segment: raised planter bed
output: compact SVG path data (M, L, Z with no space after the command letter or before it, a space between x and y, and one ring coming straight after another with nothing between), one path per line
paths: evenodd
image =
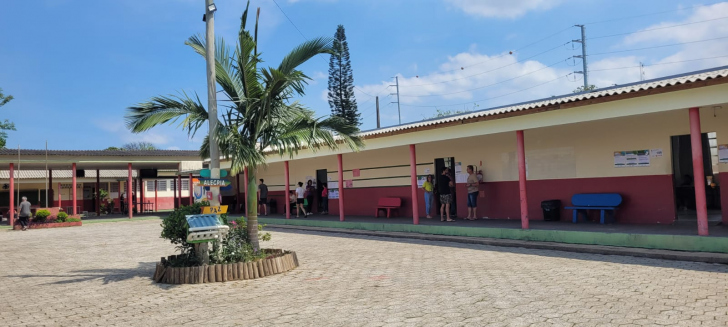
M71 222L49 223L38 223L30 222L29 227L29 229L35 229L56 228L65 227L82 226L82 221L77 221L79 222ZM13 227L13 230L21 230L22 226L16 223Z
M173 260L175 256L170 256L166 258L162 258L161 262L157 263L155 272L153 278L156 283L177 284L194 284L209 283L256 279L286 272L294 269L299 266L298 260L295 252L276 249L266 249L264 250L273 253L267 258L251 262L207 265L192 267L165 267L166 260Z

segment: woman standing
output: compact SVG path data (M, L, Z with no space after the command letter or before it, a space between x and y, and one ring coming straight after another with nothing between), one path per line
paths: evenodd
M423 185L425 202L426 208L426 218L430 219L432 218L430 214L431 206L433 198L433 194L434 186L432 182L433 180L433 176L431 175L427 175L427 179L424 183Z
M313 185L312 179L307 181L306 192L306 197L308 204L307 202L308 207L307 210L309 214L313 214L313 209L312 211L313 206L313 202L315 193L316 193L316 189Z
M297 219L299 216L299 210L304 212L304 217L306 217L310 214L306 212L306 211L304 207L304 199L305 199L304 195L305 191L303 187L303 183L299 181L298 185L298 189L297 187L295 191L297 198L297 202L296 209Z
M328 214L328 189L326 184L323 184L323 189L321 195L322 210L322 214Z

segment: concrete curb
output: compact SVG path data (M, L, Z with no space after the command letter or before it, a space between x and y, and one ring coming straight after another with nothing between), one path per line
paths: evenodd
M303 226L267 224L268 228L283 230L299 230L356 235L398 238L423 240L485 245L507 247L518 247L531 249L550 250L569 252L609 255L616 255L668 260L709 263L728 264L728 254L718 253L694 252L653 249L632 248L609 246L529 241L475 237L453 236L400 232L373 231Z

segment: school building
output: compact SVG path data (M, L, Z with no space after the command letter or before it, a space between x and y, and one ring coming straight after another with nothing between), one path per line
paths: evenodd
M264 179L270 190L270 199L276 199L275 210L280 214L286 213L288 207L287 191L295 189L297 183L313 180L319 191L324 183L330 186L329 212L343 220L356 216L373 216L379 198L394 197L403 200L399 217L412 217L412 223L417 224L426 216L423 192L417 181L427 174L438 176L443 167L450 167L456 180L454 210L459 218L467 215L466 198L467 190L463 179L467 164L482 172L483 180L479 187L478 216L493 219L518 219L525 230L531 220L543 220L541 202L548 200L561 200L560 220L572 220L572 211L563 208L571 205L572 195L588 193L619 193L623 199L616 212L616 224L670 224L682 220L695 222L695 233L705 235L719 222L728 223L728 212L721 209L728 204L728 194L721 192L722 181L728 180L728 66L713 69L516 104L362 132L366 147L357 153L343 147L336 151L303 149L292 158L271 153L266 166L257 167L257 177ZM242 196L245 188L235 184L237 191L227 196ZM439 221L438 206L434 205L431 214ZM321 199L317 193L314 213ZM222 168L229 168L229 162L222 162ZM238 175L234 182L244 180Z
M59 207L70 215L79 215L83 213L99 216L102 203L99 196L102 190L108 193L107 202L112 203L113 208L112 213L121 214L122 197L126 207L132 202L137 213L152 212L167 210L190 203L193 194L190 190L193 177L192 172L202 168L202 161L197 151L160 150L128 151L86 150L52 150L10 149L0 149L0 162L4 167L0 169L0 212L12 225L12 217L6 213L13 212L21 197L27 197L33 209L53 207ZM127 209L129 219L136 212Z

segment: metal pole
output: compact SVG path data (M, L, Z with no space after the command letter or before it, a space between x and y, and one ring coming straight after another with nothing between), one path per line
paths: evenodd
M128 218L131 219L133 218L133 213L132 192L132 164L128 162L128 167L127 190L127 204Z
M701 129L699 108L689 108L689 115L692 155L694 187L695 191L698 229L698 234L702 236L709 236L708 226L706 192L706 183L703 158L702 139Z
M522 229L529 229L528 203L527 199L526 180L527 179L526 172L525 146L524 143L524 134L522 130L517 130L517 148L519 179L520 203Z
M47 179L51 178L50 173L48 170L48 153L47 140L46 143L46 164L45 169L49 174L48 178L46 179L46 183L45 206L48 207L53 207L48 205L48 198L49 180Z
M218 124L216 100L216 79L215 72L214 13L208 9L213 4L213 0L205 0L206 24L206 59L207 81L208 103L209 137L211 179L220 179L220 174L219 149L216 136L217 124ZM211 187L212 196L210 203L211 206L219 206L219 188Z
M586 92L589 90L588 77L588 69L586 49L586 40L585 25L574 25L581 28L581 40L575 40L571 41L581 43L582 47L582 56L573 56L576 58L581 58L583 65L583 71L575 73L580 73L583 75L584 89L583 91Z
M77 191L76 187L77 183L77 176L76 163L72 163L72 215L75 216L78 214L77 205ZM129 174L130 174L131 177L131 171Z
M96 171L96 211L97 217L100 217L101 213L100 206L101 202L100 195L100 171L98 168Z
M380 121L379 104L379 97L377 96L375 97L376 105L376 117L377 127L379 130L380 126Z
M413 219L413 224L418 225L419 223L419 211L417 186L416 163L416 149L414 143L409 145L410 152L411 188L412 203Z
M399 124L401 125L401 119L400 102L399 91L398 80L398 76L395 76L396 84L397 99Z
M15 210L14 185L15 181L14 180L14 163L10 162L9 165L9 178L10 182L9 189L9 224L12 229L14 226L14 214Z

